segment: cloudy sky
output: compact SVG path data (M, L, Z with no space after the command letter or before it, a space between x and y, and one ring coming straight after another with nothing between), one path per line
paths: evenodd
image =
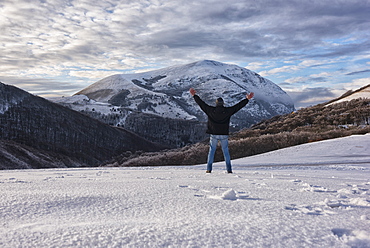
M231 0L96 0L0 0L0 82L11 84L38 95L46 97L63 95L68 96L101 79L112 74L140 72L207 59L236 64L254 71L276 83L292 97L297 108L312 105L338 96L350 89L355 89L370 84L370 0Z

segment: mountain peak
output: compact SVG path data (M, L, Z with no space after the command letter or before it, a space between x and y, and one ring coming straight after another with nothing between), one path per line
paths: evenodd
M226 106L231 106L244 99L247 92L254 92L255 96L248 104L231 118L232 131L236 131L276 115L281 115L294 111L294 106L290 97L276 84L245 68L235 65L227 64L211 60L201 60L189 64L173 66L157 70L134 74L122 74L110 76L95 83L80 91L76 95L85 95L88 99L76 105L77 96L71 99L69 106L76 110L91 112L91 116L102 116L101 119L112 125L122 126L138 133L148 136L148 133L162 137L168 137L173 134L175 129L182 126L181 130L176 131L178 136L179 144L186 143L195 136L195 122L204 122L207 118L189 93L190 88L196 89L199 96L210 105L214 105L215 100L222 95ZM153 127L157 125L166 125L173 122L173 127L165 128ZM63 105L69 105L65 98ZM189 124L180 123L185 121ZM167 119L165 122L161 119Z
M224 64L224 63L212 60L200 60L202 61L198 61L194 63L195 65L200 66L224 66L228 64Z

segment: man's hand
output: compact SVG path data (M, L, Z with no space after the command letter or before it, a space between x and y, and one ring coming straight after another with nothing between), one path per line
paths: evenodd
M248 94L246 94L246 98L249 100L254 97L254 93L252 92Z
M194 96L196 94L196 90L192 88L191 87L189 91L192 96Z

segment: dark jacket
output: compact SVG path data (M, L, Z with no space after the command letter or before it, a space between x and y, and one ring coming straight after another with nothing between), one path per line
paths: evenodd
M207 129L206 133L217 135L229 135L229 130L230 120L231 116L237 112L246 105L250 101L246 98L235 105L230 107L218 106L210 106L200 99L199 95L194 95L194 99L201 109L205 112L208 117Z

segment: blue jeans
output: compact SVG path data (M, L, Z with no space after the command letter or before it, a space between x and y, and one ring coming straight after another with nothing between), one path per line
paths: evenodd
M232 170L231 165L230 156L228 148L228 135L215 135L211 134L210 137L210 146L207 163L207 171L212 171L212 165L214 160L214 156L217 148L218 141L220 141L224 157L226 164L226 168L228 172L231 172Z

